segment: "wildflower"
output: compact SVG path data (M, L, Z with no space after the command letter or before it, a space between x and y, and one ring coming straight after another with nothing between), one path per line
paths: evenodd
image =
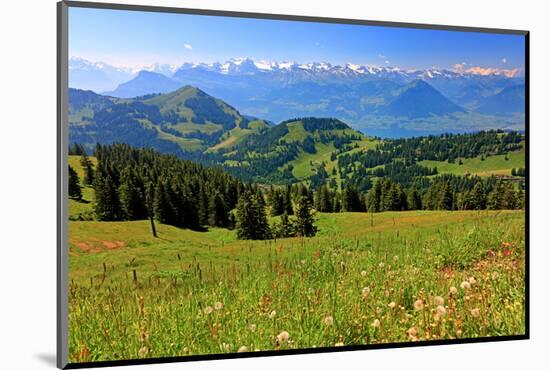
M370 288L368 287L364 287L362 290L362 295L365 299L369 294L370 292Z
M392 302L389 303L388 307L392 309L395 308L396 304L396 303L392 301Z
M465 289L469 289L471 288L471 284L467 281L463 281L460 285L461 288L467 290Z
M384 262L380 262L379 265L380 268L384 268L385 265Z
M333 317L331 316L326 316L323 321L325 325L329 326L333 325Z
M470 284L471 285L477 284L476 283L476 279L474 277L470 277L468 280L468 281Z
M289 334L287 331L283 331L277 335L277 340L280 342L284 342L288 340L290 335Z
M188 347L184 347L183 350L184 353L187 354L189 353L189 348Z
M396 262L397 262L399 258L396 254L393 258L393 261Z
M424 307L423 301L420 299L419 299L414 302L414 309L418 311L422 310Z
M148 353L149 351L148 347L144 346L139 349L138 354L140 358L144 358Z
M248 350L249 349L245 346L241 346L241 348L240 346L237 352L241 353L242 352L247 352Z
M211 306L207 306L206 308L205 306L204 312L205 314L209 314L213 312L213 308Z
M377 319L376 319L372 322L371 326L375 328L379 328L380 326L380 321Z
M274 319L276 315L276 311L274 310L272 310L269 314L269 319Z
M257 327L256 324L251 324L250 323L249 328L251 332L255 332Z
M437 313L442 316L444 316L446 314L446 310L444 306L442 305L438 305L437 308Z
M416 327L410 327L406 332L410 339L414 340L418 339L416 338L418 333Z
M333 346L337 347L341 347L344 346L344 343L342 342L338 342Z
M223 308L223 304L220 302L215 302L214 307L215 310L221 310Z
M361 270L361 275L362 277L366 277L367 275L367 273L364 269L362 272Z
M442 306L444 304L444 300L443 297L439 296L436 296L434 299L434 303L438 306Z
M457 288L453 286L451 288L450 286L449 292L452 296L453 295L457 294Z
M480 313L480 310L477 308L475 308L471 310L471 315L475 318L479 317Z

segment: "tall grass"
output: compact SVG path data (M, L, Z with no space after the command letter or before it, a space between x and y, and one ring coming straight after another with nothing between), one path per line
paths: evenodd
M231 249L230 258L219 258L229 247L223 243L218 247L204 246L201 254L189 253L189 245L182 241L171 248L153 252L154 245L130 247L124 255L126 259L108 259L110 251L103 254L84 254L70 257L87 263L71 263L69 295L69 350L71 362L108 360L295 348L302 348L523 334L525 329L524 286L524 212L509 213L478 213L466 222L457 215L456 222L422 227L421 222L413 227L356 230L353 236L342 230L310 239L288 239L266 242L240 242L241 248ZM140 248L149 248L150 253L137 253ZM127 258L134 252L137 257Z

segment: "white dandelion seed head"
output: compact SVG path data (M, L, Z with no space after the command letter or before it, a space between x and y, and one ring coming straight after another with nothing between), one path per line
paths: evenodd
M479 317L480 315L480 310L477 308L475 308L471 310L471 315L475 318Z
M380 323L379 319L376 319L372 322L371 326L375 328L379 328L380 327Z
M472 285L476 284L477 281L476 281L475 277L470 277L468 280L469 284Z
M367 272L364 270L362 271L360 272L362 273L360 273L362 277L366 277L367 276Z
M447 312L445 307L442 305L438 305L437 308L437 313L442 316L444 316L446 313Z
M280 342L284 342L288 341L288 340L290 336L288 332L286 331L281 331L277 336L277 340Z
M392 301L392 302L389 303L388 307L392 309L395 308L396 304L396 303Z
M420 299L419 299L414 302L414 309L417 311L419 311L423 309L424 308L424 304L422 300Z
M223 308L223 304L220 302L215 302L214 307L215 310L221 310Z
M333 325L333 323L334 321L332 316L326 316L323 321L325 325L329 326Z
M210 306L208 306L204 308L204 313L207 314L211 314L213 312L213 308Z
M471 284L467 281L463 281L460 285L461 288L464 289L469 289L471 288Z
M456 293L458 292L456 287L452 286L451 288L450 286L449 293L452 295L458 294Z
M442 306L444 304L444 300L443 297L439 296L436 296L434 299L434 303L438 306Z
M272 319L274 319L276 315L276 311L274 310L272 310L269 314L269 318Z

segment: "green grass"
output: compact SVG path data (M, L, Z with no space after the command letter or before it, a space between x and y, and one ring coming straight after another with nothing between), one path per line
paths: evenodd
M524 264L525 228L523 211L489 212L418 212L316 214L319 236L304 239L296 238L267 241L237 241L234 231L220 229L198 232L158 224L159 238L152 238L148 221L124 222L69 221L69 357L72 362L236 352L240 348L247 351L395 342L524 334ZM475 278L470 288L461 288L461 282ZM276 337L283 331L288 332L290 340L280 340ZM443 299L442 308L438 308L435 297ZM449 293L452 286L457 288L457 294Z
M68 213L70 218L73 218L82 215L90 214L93 210L94 192L92 187L83 185L82 181L84 177L84 170L80 163L81 156L70 155L68 158L68 164L76 171L79 178L81 182L82 190L82 201L77 201L73 199L68 199ZM97 164L97 159L90 155L90 159L94 166Z
M506 175L510 176L512 168L516 168L525 167L525 152L521 151L516 152L512 152L507 155L509 159L505 160L506 155L498 155L486 157L483 161L480 157L462 159L463 164L434 161L429 160L419 161L417 164L431 168L436 167L439 173L449 173L457 175L462 175L466 173L475 174L480 176L501 175Z

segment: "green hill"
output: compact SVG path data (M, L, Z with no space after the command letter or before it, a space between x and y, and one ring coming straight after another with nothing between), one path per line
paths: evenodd
M251 120L242 116L237 110L224 102L209 95L199 89L190 86L186 86L167 94L156 94L130 99L122 99L102 96L89 91L69 89L70 134L69 139L71 143L79 143L89 150L93 149L96 143L108 144L116 142L123 142L136 147L152 147L160 151L186 156L185 153L206 151L210 147L255 132L264 127L268 126L266 122L259 120Z

